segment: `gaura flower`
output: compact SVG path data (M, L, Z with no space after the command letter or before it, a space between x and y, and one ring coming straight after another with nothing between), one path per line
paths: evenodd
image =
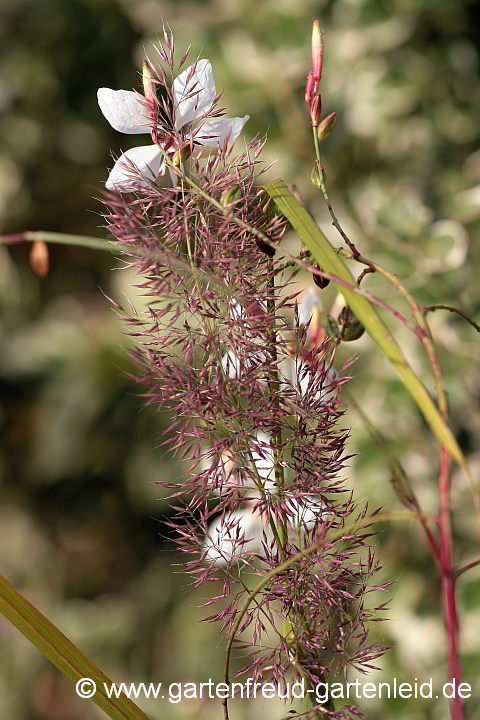
M115 164L106 182L107 189L121 191L132 191L136 172L151 182L166 172L166 163L163 152L174 154L192 143L217 149L236 140L249 116L230 118L217 117L206 119L217 97L210 60L202 59L189 67L174 79L172 89L174 126L167 139L156 143L156 131L149 117L148 103L152 101L134 91L99 88L97 95L100 108L103 114L114 129L125 134L151 133L153 144L133 148L122 154ZM171 172L172 182L175 182L175 175Z
M268 522L267 514L259 509L259 502L263 494L277 495L275 479L274 455L270 437L261 430L257 433L255 446L251 450L252 463L256 470L243 486L248 494L238 509L225 511L209 524L207 534L203 542L204 560L224 568L233 560L242 561L249 554L261 552L264 537L268 542L272 537L272 531ZM284 500L287 511L287 526L297 537L314 527L317 521L325 517L325 509L318 499L305 497L300 501L291 495L286 487L284 491ZM258 478L263 486L261 492L258 486Z
M328 369L320 385L318 379L324 366L312 365L308 355L317 353L320 360L322 356L321 348L326 338L326 332L324 326L324 315L321 300L315 288L310 288L304 295L298 306L298 323L300 327L306 328L305 353L301 353L296 357L287 356L279 363L280 376L296 387L303 398L309 396L315 401L331 402L336 399L338 392L337 384L338 374L332 366ZM261 365L266 362L265 350L259 345L258 350L252 351L252 355L243 362L231 348L225 353L222 359L222 367L226 376L233 380L239 379L253 367ZM238 302L234 301L231 305L229 312L232 319L239 322L246 319L247 313ZM292 345L291 352L296 349Z

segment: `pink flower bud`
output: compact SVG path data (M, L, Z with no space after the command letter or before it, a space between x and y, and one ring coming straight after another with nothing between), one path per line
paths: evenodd
M312 69L313 75L317 78L319 83L323 73L324 57L324 52L323 35L319 19L315 18L313 21L312 36Z
M311 71L308 76L307 81L305 93L305 99L306 103L310 106L311 100L315 97L317 90L319 82L318 77L317 79Z
M313 127L317 127L320 121L321 103L319 92L320 83L323 71L324 57L324 53L323 38L319 20L316 17L313 21L312 38L312 69L308 75L305 93L305 101L309 106Z

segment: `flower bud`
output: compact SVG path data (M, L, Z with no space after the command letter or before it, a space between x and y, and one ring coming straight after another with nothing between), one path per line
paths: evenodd
M220 203L225 209L230 205L238 200L242 197L242 189L238 186L232 186L223 192L220 199Z
M321 114L321 94L315 94L312 99L309 105L312 125L315 129L319 125Z
M174 167L178 167L182 165L192 154L192 147L188 144L175 152L172 157L172 163Z
M314 114L312 110L312 105L315 99L318 94L318 90L323 71L324 55L323 38L319 20L317 18L313 20L312 39L312 69L308 75L305 93L305 101L309 106L313 120ZM317 126L319 118L314 126Z
M340 331L336 320L335 320L330 314L327 319L326 328L328 337L334 339L338 342L340 339Z
M403 468L399 462L395 460L390 479L390 482L395 493L400 502L406 507L410 509L417 510L419 509L419 504L408 478Z
M275 248L268 244L260 238L255 236L255 240L258 248L269 257L273 257L274 256L276 251Z
M317 163L312 169L311 174L311 181L314 186L319 189L323 188L322 187L321 174L319 170Z
M313 280L316 285L321 289L325 288L329 285L330 281L328 278L325 278L319 275L312 273ZM316 265L315 267L320 271L322 271L323 270L320 265Z
M44 277L48 274L49 268L49 254L47 244L43 241L35 241L32 246L29 259L32 270L38 277Z
M337 116L335 112L332 112L321 120L318 126L317 131L317 135L320 140L324 140L329 136L333 129L336 123Z
M338 320L341 327L340 336L345 343L359 339L364 334L365 330L364 326L357 319L349 306L345 306L340 313Z
M312 31L312 70L319 82L322 76L324 60L324 53L323 34L321 29L320 20L314 17Z
M153 79L153 74L150 66L148 62L144 60L142 68L142 72L143 86L145 98L149 101L154 101L156 98L155 83Z
M318 78L317 80L311 71L308 76L306 85L305 94L305 100L309 107L313 99L317 93L318 88L319 84Z

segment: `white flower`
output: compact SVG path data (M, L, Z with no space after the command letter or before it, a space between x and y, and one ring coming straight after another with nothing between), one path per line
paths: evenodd
M233 118L213 118L204 122L198 127L192 127L192 123L198 123L209 111L216 97L216 92L211 62L203 58L194 65L189 67L174 79L172 88L175 114L175 131L185 130L185 140L188 144L191 139L197 144L218 149L226 143L233 143L240 133L249 116ZM128 134L151 133L152 128L149 122L146 100L142 95L132 91L100 88L97 94L100 109L113 128L120 132ZM115 164L106 182L106 187L111 190L126 191L132 188L135 170L148 180L154 181L158 175L165 175L166 163L160 146L156 143L145 146L135 147L122 154ZM168 152L172 153L180 148L169 143Z
M274 477L274 454L273 449L271 446L270 437L262 431L257 432L257 447L252 450L252 458L256 468L256 471L264 484L265 489L270 490L275 486Z
M318 293L314 288L310 288L298 305L298 320L300 326L308 326L306 340L306 346L313 349L321 346L325 338L325 332L323 324L323 308L321 300Z
M291 361L288 367L288 376L292 383L297 386L302 397L311 395L312 388L315 386L313 401L317 402L321 401L326 404L336 399L339 392L339 388L336 383L339 376L333 365L327 371L320 387L318 387L315 376L308 363L298 360L297 362ZM318 369L317 373L321 373L321 369Z
M248 320L249 314L238 301L234 300L229 303L228 313L231 320L236 324L243 323L242 328L242 333L243 337L252 342L251 356L244 359L243 370L248 371L255 367L264 365L267 361L267 355L265 352L262 339L258 337L256 333L248 330L248 325L244 322ZM240 358L234 350L229 349L224 355L222 359L222 367L225 375L231 379L239 379L242 375L242 363ZM256 315L259 319L262 314L266 312L266 306L262 303L251 309L252 317Z
M266 492L274 495L277 491L274 475L274 455L270 437L262 431L258 431L256 438L256 442L251 454L256 469L255 476L262 480L264 490L260 491L254 481L248 481L248 498L241 507L232 512L227 511L223 513L210 524L203 545L205 559L219 566L225 566L234 558L241 560L245 553L260 552L262 548L262 541L264 534L268 543L272 538L272 531L265 515L260 515L255 509L256 505L255 496L262 497ZM323 516L323 506L314 498L305 497L300 501L290 495L286 487L285 499L288 510L288 525L297 537L313 528L317 520Z
M234 557L239 557L246 552L257 552L261 549L262 523L260 518L250 508L246 507L222 514L209 525L208 534L204 541L205 559L209 561L214 561L217 566L225 566Z

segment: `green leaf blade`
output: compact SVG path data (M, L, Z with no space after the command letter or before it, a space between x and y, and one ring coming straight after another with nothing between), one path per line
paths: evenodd
M123 693L118 699L113 695L110 699L104 689L104 683L108 686L112 686L112 681L93 663L57 628L8 582L4 577L0 575L0 612L28 639L67 677L75 683L82 678L90 678L96 682L96 691L91 699L113 720L149 720L148 716Z
M372 303L365 296L339 283L335 283L356 316L396 370L439 442L446 447L453 458L466 470L466 462L453 434L421 381L413 371L399 346ZM306 209L300 204L282 179L263 186L274 201L279 209L288 219L309 251L322 268L328 273L351 285L356 285L355 280L347 266L335 250Z

